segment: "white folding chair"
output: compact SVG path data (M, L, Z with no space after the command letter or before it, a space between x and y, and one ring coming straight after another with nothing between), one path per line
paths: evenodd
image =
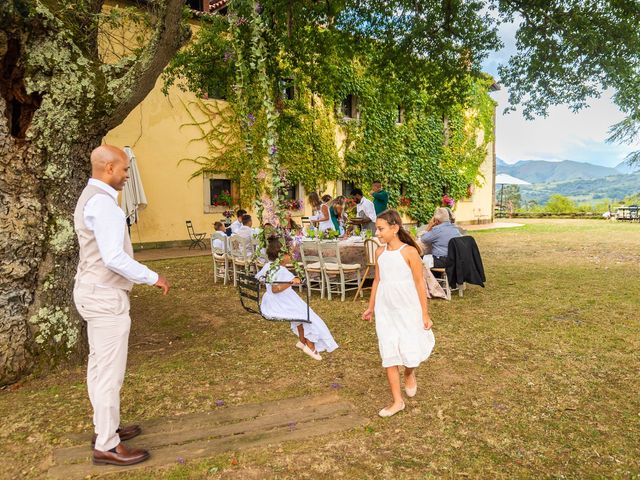
M318 251L319 251L319 244L318 240L305 240L300 245L300 251L306 277L307 288L310 294L312 290L320 291L321 298L324 298L325 286L325 279L322 268L321 261Z
M325 279L327 290L328 299L331 300L333 292L341 294L341 301L345 301L345 295L346 291L357 290L360 283L360 264L343 264L341 261L338 241L335 240L319 241L319 253L321 265ZM360 292L361 297L364 295Z
M376 265L376 250L381 246L377 238L367 238L364 242L364 246L366 262L366 267L359 285L353 300L354 301L356 300L359 293L362 297L363 286L366 280L371 268L375 269ZM372 287L365 287L369 289Z
M225 286L227 284L229 277L229 260L227 251L228 249L228 238L226 234L215 231L211 237L211 249L213 261L214 283L217 283L217 279L222 279ZM215 240L220 240L224 244L222 248L214 246Z
M250 238L242 237L236 234L232 234L228 239L228 253L230 257L233 269L233 276L234 286L237 286L238 273L248 273L253 270L251 256L252 258L252 244Z

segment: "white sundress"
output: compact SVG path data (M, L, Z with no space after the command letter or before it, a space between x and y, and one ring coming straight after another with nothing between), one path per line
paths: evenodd
M386 248L379 257L377 265L380 278L376 293L375 306L375 322L383 368L403 365L410 368L415 368L429 357L435 345L435 338L432 330L425 330L423 325L422 310L411 269L401 253L404 244L400 249L391 251Z
M267 283L265 292L261 301L261 309L263 314L268 317L288 319L307 319L307 303L291 287L279 293L272 293L271 285ZM309 318L312 323L297 322L293 321L290 323L292 332L298 337L298 326L302 324L305 338L314 343L317 352L331 352L338 347L326 324L313 310L309 307ZM271 280L287 282L293 279L294 275L284 267L280 266ZM268 262L256 275L257 279L264 280L272 263Z

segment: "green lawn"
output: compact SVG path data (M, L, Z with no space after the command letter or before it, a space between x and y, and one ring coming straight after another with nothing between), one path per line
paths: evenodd
M640 324L639 319L640 225L581 220L530 221L522 228L474 232L482 253L488 279L486 289L470 285L463 298L431 303L437 346L430 360L418 370L418 395L407 402L407 411L389 419L378 419L375 413L390 400L373 327L359 318L366 304L312 299L312 305L327 323L341 347L318 364L298 351L287 325L266 323L241 311L235 289L213 284L209 257L154 262L149 265L165 274L174 285L169 297L162 298L153 288L135 287L132 300L132 333L128 372L123 391L122 410L124 423L157 417L330 391L338 383L340 395L354 404L359 413L371 419L368 427L271 449L242 451L159 471L142 471L117 478L222 478L427 478L450 477L499 478L545 477L560 478L640 478ZM39 378L32 378L0 393L1 478L44 477L53 449L65 445L65 434L90 429L91 414L84 383L83 367L64 368ZM226 406L215 407L220 398Z

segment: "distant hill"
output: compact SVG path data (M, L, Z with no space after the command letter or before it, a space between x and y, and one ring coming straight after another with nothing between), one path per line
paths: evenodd
M520 187L523 202L533 200L540 204L544 204L552 194L556 193L569 197L579 203L595 203L603 199L613 199L620 200L625 197L640 192L640 172L631 174L622 174L592 179L582 179L565 182L559 182L541 183Z
M498 158L496 165L497 173L505 173L532 183L564 182L582 179L593 179L606 177L616 175L623 173L616 168L605 167L592 164L567 160L556 162L541 160L521 160L514 164L508 164Z
M619 173L624 174L628 174L638 172L640 169L640 165L630 166L628 165L626 161L619 163L615 168Z

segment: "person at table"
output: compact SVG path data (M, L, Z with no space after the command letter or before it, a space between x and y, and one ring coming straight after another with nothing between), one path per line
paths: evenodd
M443 268L447 267L448 247L449 241L453 238L460 237L461 235L457 227L451 223L448 208L441 207L436 209L435 213L426 228L426 232L420 238L423 243L430 246L434 261L434 267L439 268Z
M308 197L308 200L312 207L313 215L309 217L311 222L321 233L334 227L330 217L328 201L324 203L316 192L311 192ZM329 202L331 198L329 195Z
M372 183L372 188L371 195L373 199L373 203L376 215L378 215L384 211L388 209L389 193L382 189L382 185L380 181L377 180Z
M252 239L253 235L252 223L252 219L251 215L245 214L242 217L242 226L237 230L236 234L241 237L245 238Z
M345 231L345 226L346 216L345 211L346 197L342 196L338 196L333 200L329 209L332 225L330 229L336 230L340 236L344 235Z
M355 225L360 225L363 230L365 229L370 230L373 235L376 232L375 221L377 217L374 205L372 201L364 197L362 190L358 188L351 190L351 197L356 201L357 218L350 220Z
M214 223L214 232L219 232L225 234L226 234L226 230L224 224L221 222L217 221L215 222ZM213 240L213 247L219 249L223 250L225 246L223 241L218 238L217 238Z
M247 214L247 211L243 209L240 209L236 211L237 216L237 220L232 223L230 227L231 231L231 235L232 234L238 233L238 231L243 225L242 220L243 216Z

